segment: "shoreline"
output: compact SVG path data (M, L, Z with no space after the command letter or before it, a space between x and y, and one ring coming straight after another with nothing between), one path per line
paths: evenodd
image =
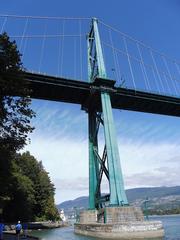
M67 222L63 222L59 221L55 222L49 221L43 221L41 222L31 222L23 223L22 221L22 230L26 231L31 230L45 229L49 229L65 227L69 226L69 223ZM15 228L15 225L17 224L11 223L5 223L4 226L4 232L14 232Z
M180 214L166 214L160 215L154 214L152 215L147 215L150 217L162 217L175 216L180 216Z
M43 229L47 229L60 228L69 226L69 223L67 222L58 222L60 221L56 222L46 221L47 222L43 221L45 222L32 222L26 223L27 225L27 229L34 230Z
M17 236L15 232L3 232L3 240L17 240ZM19 240L23 239L30 240L40 240L40 238L26 234L23 234L23 233L19 235Z
M55 222L48 221L44 222L35 222L23 223L26 224L26 228L23 228L20 235L19 236L19 240L22 239L33 240L37 240L41 239L30 234L33 230L41 230L50 229L61 228L69 226L69 223L65 222ZM5 224L5 229L3 232L3 239L6 240L16 240L17 238L17 236L15 230L15 224Z

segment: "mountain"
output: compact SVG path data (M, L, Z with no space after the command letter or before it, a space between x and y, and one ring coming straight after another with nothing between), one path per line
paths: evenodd
M64 209L64 210L76 207L79 208L88 208L88 198L87 196L83 196L83 197L76 198L76 199L63 202L58 205L57 204L58 209Z
M129 202L133 202L137 200L138 199L145 199L146 197L150 198L150 199L155 197L156 198L164 197L174 195L180 195L180 186L176 186L172 187L160 187L142 188L138 188L130 189L126 190L127 197L129 201Z
M144 203L145 200L148 199L148 208L152 210L159 210L157 211L165 210L170 209L168 210L180 208L180 186L175 186L173 187L160 187L142 188L138 188L130 189L126 190L127 197L131 205L143 207ZM71 211L75 208L81 209L86 208L88 208L88 198L87 196L83 196L73 200L63 202L58 205L57 204L58 209L64 209L65 213L67 213Z

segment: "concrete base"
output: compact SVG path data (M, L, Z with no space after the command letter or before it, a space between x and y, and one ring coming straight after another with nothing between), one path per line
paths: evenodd
M144 221L140 222L126 222L119 224L100 224L102 223L86 224L76 223L74 226L74 232L77 234L88 236L105 239L133 239L133 240L137 239L156 238L161 239L164 235L164 230L163 230L161 222L149 222Z
M140 208L134 207L107 207L109 208L100 209L99 211L95 210L87 210L80 213L80 222L74 225L74 232L78 234L99 238L106 239L141 239L156 238L160 239L164 236L164 232L162 224L160 221L144 221L144 217L142 212Z
M96 210L84 210L80 212L79 217L79 222L82 223L93 223L97 222L98 211Z

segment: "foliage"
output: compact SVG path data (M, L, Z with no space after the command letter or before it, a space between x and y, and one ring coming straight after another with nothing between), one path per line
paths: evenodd
M15 42L11 42L7 34L3 33L0 37L0 208L4 207L11 199L12 197L10 193L12 185L12 181L16 179L17 181L17 176L13 176L13 158L16 151L22 148L25 144L27 140L27 134L33 130L30 124L30 119L34 116L34 112L30 108L31 99L28 96L29 92L28 87L23 83L21 74L23 69L21 61L21 56L18 50Z
M46 220L55 220L59 218L59 215L54 202L54 187L50 179L41 162L39 162L28 152L21 154L15 154L11 170L11 174L9 177L11 183L9 189L9 200L5 205L3 213L3 216L6 221L15 221L20 218L23 221Z
M33 219L33 206L35 203L35 201L33 183L28 177L18 172L14 172L11 177L11 186L9 190L9 194L10 200L6 203L4 208L3 211L3 216L6 221L17 221L17 219L21 219L23 221L27 221Z
M149 209L148 211L148 215L169 215L176 214L180 214L180 206L179 208L165 209Z
M21 61L21 56L18 50L15 41L11 42L6 33L0 35L0 210L4 210L2 216L4 221L16 221L20 219L23 221L32 221L38 219L54 220L58 218L58 213L54 203L54 187L50 179L41 162L38 162L29 152L21 154L16 152L22 149L28 140L28 135L33 129L30 123L31 120L35 115L31 108L30 109L31 100L29 96L30 92L27 85L23 82L23 67Z
M30 178L33 183L34 188L35 192L35 197L36 203L34 206L34 213L36 217L42 220L50 220L48 219L55 220L59 216L56 208L54 202L54 195L55 189L53 184L52 184L47 172L45 170L42 164L42 162L37 162L37 160L32 156L31 156L29 152L27 152L22 154L18 159L17 157L18 164L21 168L21 172ZM25 160L27 165L24 164Z
M14 41L12 43L6 33L0 35L0 146L5 145L11 150L18 150L22 148L26 142L28 133L32 132L33 129L30 124L30 121L34 114L30 107L31 99L28 97L29 93L28 86L26 86L22 80L23 78L22 71L23 69L21 61L21 56Z

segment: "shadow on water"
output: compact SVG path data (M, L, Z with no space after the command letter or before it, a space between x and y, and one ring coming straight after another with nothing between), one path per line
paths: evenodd
M41 240L94 240L98 238L87 237L74 234L74 230L73 227L64 227L66 228L61 228L49 230L35 231L32 232L32 235L39 237L40 237ZM165 238L164 236L163 240L180 240L180 215L175 215L177 216L156 216L150 217L150 220L158 220L162 221L164 226L165 232ZM150 239L148 238L144 240L162 240L162 238L156 238ZM103 239L98 239L101 240L105 240Z

